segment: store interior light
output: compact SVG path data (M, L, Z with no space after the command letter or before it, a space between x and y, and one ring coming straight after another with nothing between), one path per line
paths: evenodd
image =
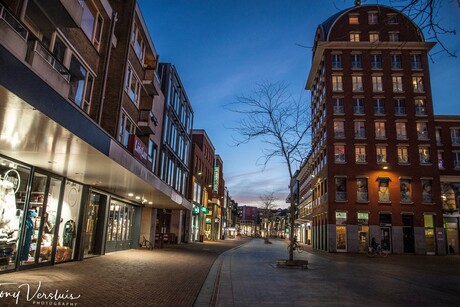
M134 194L132 193L128 193L129 198L130 197L134 196Z
M137 199L138 199L142 198L139 196L134 197Z

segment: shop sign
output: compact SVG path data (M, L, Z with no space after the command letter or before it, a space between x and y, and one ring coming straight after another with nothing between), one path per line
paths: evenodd
M142 163L148 166L149 166L150 162L148 158L148 153L146 145L135 135L131 135L129 136L128 145L128 149L132 152L135 157L139 159Z
M212 224L212 222L211 218L206 218L206 224Z
M197 206L194 206L192 210L193 214L195 214L195 215L199 214L200 210L201 209Z
M217 166L215 166L214 169L213 186L213 191L214 193L218 193L219 189L219 172L220 168Z
M209 209L205 207L202 207L201 210L202 212L207 214L208 212L209 214Z
M6 182L10 183L10 186L14 191L15 194L18 190L20 186L20 175L18 171L14 169L11 169L5 172L3 180L8 181Z

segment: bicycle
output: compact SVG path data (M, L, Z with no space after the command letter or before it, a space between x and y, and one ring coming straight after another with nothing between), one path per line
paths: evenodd
M143 236L143 239L140 243L139 241L140 248L144 248L144 247L148 249L153 249L153 244Z
M380 245L378 245L377 248L370 246L368 248L367 256L370 257L374 257L375 255L379 255L383 257L387 257L388 255L388 251L382 249Z
M297 251L298 253L302 253L303 251L303 247L301 246L299 246L301 245L297 243L293 243L293 251ZM291 245L290 244L287 247L288 252Z

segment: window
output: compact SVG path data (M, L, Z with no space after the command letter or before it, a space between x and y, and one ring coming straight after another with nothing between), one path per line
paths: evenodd
M398 140L405 140L407 139L407 135L406 124L405 122L396 122L396 135Z
M403 164L409 163L408 154L408 147L406 146L398 146L397 150L398 158L398 163Z
M360 139L365 138L365 122L363 121L356 121L355 123L354 121L355 137L356 138Z
M345 146L343 145L334 145L334 159L336 163L344 163L345 161Z
M342 78L342 76L333 75L332 78L332 83L333 91L343 91Z
M356 145L355 148L355 162L358 163L366 163L366 149L364 145Z
M398 19L397 15L393 14L388 14L387 17L387 24L393 24L391 25L398 24Z
M402 77L400 76L394 76L392 77L393 87L393 91L396 92L403 92L403 88Z
M420 146L419 149L419 154L420 164L430 164L431 162L430 154L429 151L429 147L427 146Z
M385 127L385 122L380 121L376 121L375 124L375 137L379 139L386 138Z
M142 37L141 31L137 25L138 24L134 24L133 29L133 31L131 37L131 43L134 49L135 53L142 64L144 63L145 51L145 43L143 38Z
M366 178L357 178L357 202L368 202L368 179Z
M364 114L364 102L362 98L353 98L354 114L357 115Z
M125 86L125 90L132 101L137 107L139 104L140 94L141 84L138 78L135 74L134 70L129 64L128 67L126 75Z
M369 33L369 41L372 42L378 42L379 40L379 33L375 33L376 32L372 33Z
M427 113L426 107L425 105L425 101L422 99L415 99L415 107L416 115L426 115Z
M451 139L452 145L460 145L460 128L455 128L451 129Z
M349 15L349 24L359 24L359 15Z
M460 169L460 152L453 152L453 160L454 168L456 169Z
M378 22L378 13L376 12L369 12L368 15L368 23L371 24L377 24Z
M412 202L411 191L411 180L409 179L400 179L400 201L404 203L408 203Z
M336 188L336 201L346 201L347 199L347 190L346 185L347 181L345 177L337 177L335 178Z
M157 146L153 141L153 140L149 138L148 147L148 160L151 164L151 171L154 172L156 171L156 167L157 151Z
M435 136L437 145L442 145L441 132L441 128L436 128L435 131Z
M444 152L442 151L438 151L437 155L438 159L438 168L440 169L444 169Z
M344 126L344 122L342 121L335 121L334 124L334 137L337 138L343 138L345 137Z
M372 76L373 92L381 92L383 91L383 87L382 78L381 76Z
M416 77L412 77L412 79L413 89L415 93L420 93L424 92L423 82L423 78L420 76L414 76Z
M83 8L83 11L81 23L81 28L85 34L98 50L100 45L102 32L103 20L101 15L99 14L92 1L86 1L80 0L80 3Z
M404 99L399 99L399 98L394 100L395 108L395 114L398 115L405 115L406 113L406 104Z
M386 177L379 177L378 180L378 188L379 202L390 202L389 187L389 185L390 179Z
M377 145L376 148L377 163L386 163L387 161L387 150L385 145Z
M385 106L383 98L377 98L373 100L374 108L374 114L377 115L384 115L385 113Z
M352 76L352 88L354 92L361 92L363 91L362 76Z
M422 203L433 203L434 201L433 193L432 191L432 187L433 183L431 179L423 179L425 180L421 180L422 188Z
M134 123L129 118L125 113L122 113L120 122L118 140L121 143L126 147L128 147L128 143L130 134L135 134L135 132L136 128Z
M421 55L419 54L414 54L410 56L411 62L411 68L417 70L422 69L421 59Z
M371 57L371 68L374 69L380 69L382 68L382 64L381 55L379 54L372 54Z
M343 114L344 112L344 105L343 98L333 98L333 110L334 114Z
M352 63L352 68L354 69L358 69L362 68L361 55L359 54L353 54L351 55Z
M397 32L390 32L389 35L389 41L392 42L398 42L399 40L399 33Z
M400 54L392 54L391 57L391 68L394 69L402 69L402 65L401 56Z
M69 93L69 99L70 99L87 113L91 112L90 111L90 106L93 88L94 78L88 71L80 62L74 55L72 55L69 70L70 75L69 86L70 84Z
M340 54L332 54L332 68L342 68L342 55Z
M351 32L350 35L350 42L359 42L360 40L360 33L358 32Z
M428 138L428 132L427 123L425 122L417 122L416 124L417 136L419 140L427 140Z

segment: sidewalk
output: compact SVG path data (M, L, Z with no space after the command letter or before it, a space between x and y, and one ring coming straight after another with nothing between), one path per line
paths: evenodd
M294 259L307 259L309 263L307 271L296 268L278 268L274 265L277 259L287 259L287 241L272 239L272 244L264 244L262 240L255 239L247 243L224 253L215 262L205 283L195 303L195 307L214 306L224 307L229 306L373 306L457 306L460 299L460 256L436 256L390 255L385 258L381 257L371 258L363 254L331 254L306 248L304 253L294 253Z
M192 306L206 278L211 267L218 255L225 251L248 241L250 239L238 237L237 239L212 242L183 244L166 246L162 249L147 250L141 249L110 253L106 255L89 259L5 274L0 274L0 306L59 306L89 306ZM62 297L57 300L50 298L39 298L40 293L57 293ZM38 293L31 301L27 301L27 287L30 287L29 298L33 295L41 283ZM15 305L15 298L10 296L20 291L19 304ZM71 295L79 298L74 300L70 299ZM8 285L4 283L16 283Z

